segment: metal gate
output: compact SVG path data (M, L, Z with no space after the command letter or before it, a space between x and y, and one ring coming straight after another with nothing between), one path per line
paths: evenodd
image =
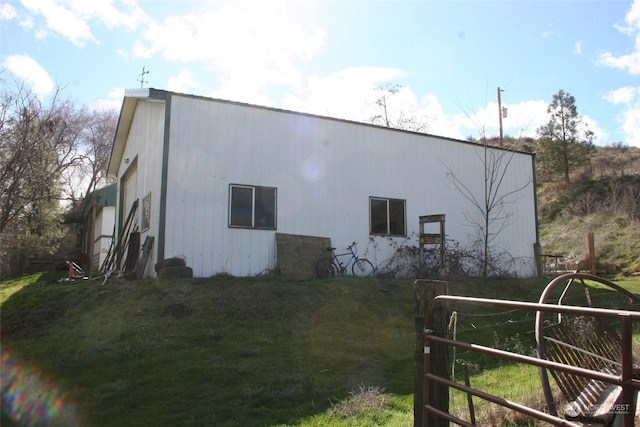
M470 416L466 419L451 415L449 411L449 390L454 389L466 394L470 402L473 397L502 406L548 424L566 426L579 426L583 425L558 416L553 405L546 405L551 410L543 411L472 387L467 383L454 382L450 376L448 349L459 348L515 362L538 367L541 373L552 370L616 385L621 388L621 396L616 405L625 410L618 412L625 427L632 427L634 423L635 396L640 387L640 382L637 378L638 369L634 368L632 356L632 323L640 321L640 312L568 305L563 305L562 296L557 304L547 303L545 299L548 292L543 292L540 302L536 303L446 295L446 287L440 282L433 282L435 291L429 296L423 313L418 313L416 329L420 328L416 354L416 387L414 399L415 427L448 426L450 422L464 426L475 426L472 407L470 403ZM554 361L538 356L530 356L467 342L447 338L447 305L451 303L498 307L528 311L534 313L540 318L542 313L553 313L557 316L569 315L588 316L598 319L606 319L619 324L621 345L620 372L609 373L583 367L574 360ZM580 273L570 273L554 279L546 288L553 287L568 280L570 285L574 279L584 279L597 282L613 288L628 297L640 301L637 295L631 293L610 282L599 277ZM544 374L540 378L546 396L549 381Z

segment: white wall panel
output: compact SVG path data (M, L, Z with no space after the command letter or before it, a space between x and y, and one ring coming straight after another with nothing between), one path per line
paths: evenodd
M126 220L132 201L138 198L139 204L135 219L137 224L141 227L142 209L142 199L151 192L151 213L149 230L142 234L141 243L144 243L147 234L155 237L157 246L157 233L159 222L161 175L164 128L164 116L165 106L163 102L139 100L129 133L118 174L119 179L133 161L137 158L135 188L126 195L126 200L122 221ZM156 250L154 250L148 264L153 264L156 259ZM122 190L119 185L118 190ZM119 228L123 225L119 223Z
M198 98L174 95L171 102L170 153L167 187L166 256L185 255L197 276L205 276L224 272L236 275L255 275L275 265L275 231L228 228L229 184L259 185L278 188L277 232L331 237L335 247L344 248L352 241L358 241L361 252L374 247L369 235L369 196L406 199L407 225L409 235L418 233L418 216L445 213L448 236L466 246L477 236L465 217L473 210L446 174L450 171L481 196L483 187L482 147L463 142L286 112ZM507 249L515 256L528 258L533 268L533 245L536 239L531 156L515 152L503 187L505 191L526 185L509 207L513 212L513 223L499 237L495 243ZM392 251L386 238L375 237L378 261L391 257ZM529 275L534 273L525 269L520 274Z

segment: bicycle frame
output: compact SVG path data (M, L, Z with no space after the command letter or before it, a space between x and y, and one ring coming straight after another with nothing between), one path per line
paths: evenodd
M335 252L336 248L326 248L331 251L331 255L325 258L320 259L316 264L316 272L319 278L324 278L338 275L347 276L349 267L354 276L367 276L375 274L375 268L372 263L365 258L360 258L357 254L357 243L355 241L347 247L348 252L340 253Z
M356 254L353 249L353 244L346 248L350 251L340 254L336 254L332 250L332 261L336 267L340 268L339 269L338 273L342 275L347 274L347 269L353 262L357 262L358 258ZM342 263L339 258L343 257L351 255L351 257L346 264Z

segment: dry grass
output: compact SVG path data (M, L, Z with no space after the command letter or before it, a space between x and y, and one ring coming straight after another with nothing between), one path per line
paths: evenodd
M349 396L337 404L333 406L331 413L333 417L344 418L357 417L362 416L372 411L381 410L387 406L389 399L385 393L383 388L376 386L367 386L369 387L360 386L358 390L350 392Z

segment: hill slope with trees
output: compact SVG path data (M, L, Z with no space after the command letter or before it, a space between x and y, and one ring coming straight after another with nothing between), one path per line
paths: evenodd
M540 238L544 254L564 255L559 268L574 269L586 269L587 239L588 233L593 232L594 236L598 274L624 273L631 274L640 272L640 148L617 145L598 147L587 165L573 173L570 183L551 181L543 173L539 173L538 202L538 212L540 227Z

